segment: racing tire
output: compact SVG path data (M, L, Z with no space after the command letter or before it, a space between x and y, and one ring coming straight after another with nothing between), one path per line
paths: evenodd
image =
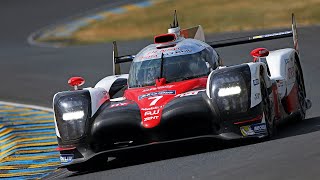
M296 121L301 121L305 119L306 111L306 106L307 108L306 101L306 94L305 89L302 72L300 67L297 62L295 62L296 76L296 81L298 88L298 94L297 92L299 107L299 111L296 117L295 116Z
M261 81L261 86L262 102L263 106L262 108L265 119L267 132L266 138L270 138L273 137L276 132L276 124L274 118L272 118L271 107L270 99L269 98L268 89L267 89L264 81L262 77L260 77Z

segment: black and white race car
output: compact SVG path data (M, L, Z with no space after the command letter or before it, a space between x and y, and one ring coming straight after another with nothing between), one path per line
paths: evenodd
M106 77L100 81L92 88L77 88L84 83L84 79L80 77L74 77L69 80L69 84L74 87L74 91L66 91L55 94L53 101L57 136L61 155L61 161L68 169L79 170L90 162L92 158L102 154L116 156L117 152L134 148L138 148L159 143L166 143L186 140L194 138L210 137L228 140L250 137L255 137L259 138L272 136L278 123L288 118L305 119L306 110L311 107L311 102L306 99L306 94L298 47L295 21L293 16L293 25L291 31L281 32L244 38L231 39L217 43L206 43L201 26L181 30L175 14L174 23L166 34L155 36L154 43L144 48L137 55L118 56L116 43L114 43L114 75ZM288 48L269 51L264 48L254 49L250 54L254 57L252 62L227 67L222 65L220 57L214 48L281 38L294 37L294 48ZM132 61L129 74L120 74L120 63Z

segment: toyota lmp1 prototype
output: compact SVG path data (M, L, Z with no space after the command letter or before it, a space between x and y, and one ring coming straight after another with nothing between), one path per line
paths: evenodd
M175 12L174 21L167 33L154 37L154 43L144 48L137 55L118 56L117 46L114 41L113 67L114 75L106 77L97 83L94 88L78 88L84 83L84 79L80 77L69 78L69 84L74 87L74 91L66 91L55 94L53 101L57 137L61 156L61 162L69 169L76 169L87 162L92 158L102 154L115 154L123 150L137 148L159 143L166 143L186 140L194 138L210 137L228 140L251 137L263 138L272 136L278 123L289 118L304 119L306 112L311 106L311 101L307 99L300 60L294 15L292 18L292 30L288 31L243 38L229 39L225 41L206 43L201 26L180 30ZM295 47L269 51L264 48L256 48L250 53L253 57L252 62L227 67L222 65L222 61L214 48L229 46L240 44L282 38L293 37ZM120 74L120 63L132 61L129 74Z

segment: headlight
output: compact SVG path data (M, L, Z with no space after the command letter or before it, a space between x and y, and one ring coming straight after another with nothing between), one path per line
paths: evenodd
M232 86L234 87L230 87L220 88L218 92L218 96L221 97L233 95L239 94L241 93L241 89L240 86Z
M228 114L232 114L236 113L245 112L248 110L250 102L249 103L250 86L250 82L251 76L249 67L244 66L238 69L223 69L223 71L215 73L211 79L211 98L218 106L220 113L228 115Z
M72 92L64 92L61 96L57 96L54 104L55 108L55 113L60 134L63 141L67 141L80 139L85 133L87 119L89 118L90 110L90 95L85 91L74 91Z
M63 113L62 118L63 120L67 121L72 120L76 120L83 119L84 115L85 117L84 111L74 111L76 112L71 112Z

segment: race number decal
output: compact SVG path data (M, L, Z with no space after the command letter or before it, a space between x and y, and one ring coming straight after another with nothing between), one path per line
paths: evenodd
M153 100L150 104L150 106L154 106L163 96L152 96L154 97L150 97L147 99L152 100L153 98Z

